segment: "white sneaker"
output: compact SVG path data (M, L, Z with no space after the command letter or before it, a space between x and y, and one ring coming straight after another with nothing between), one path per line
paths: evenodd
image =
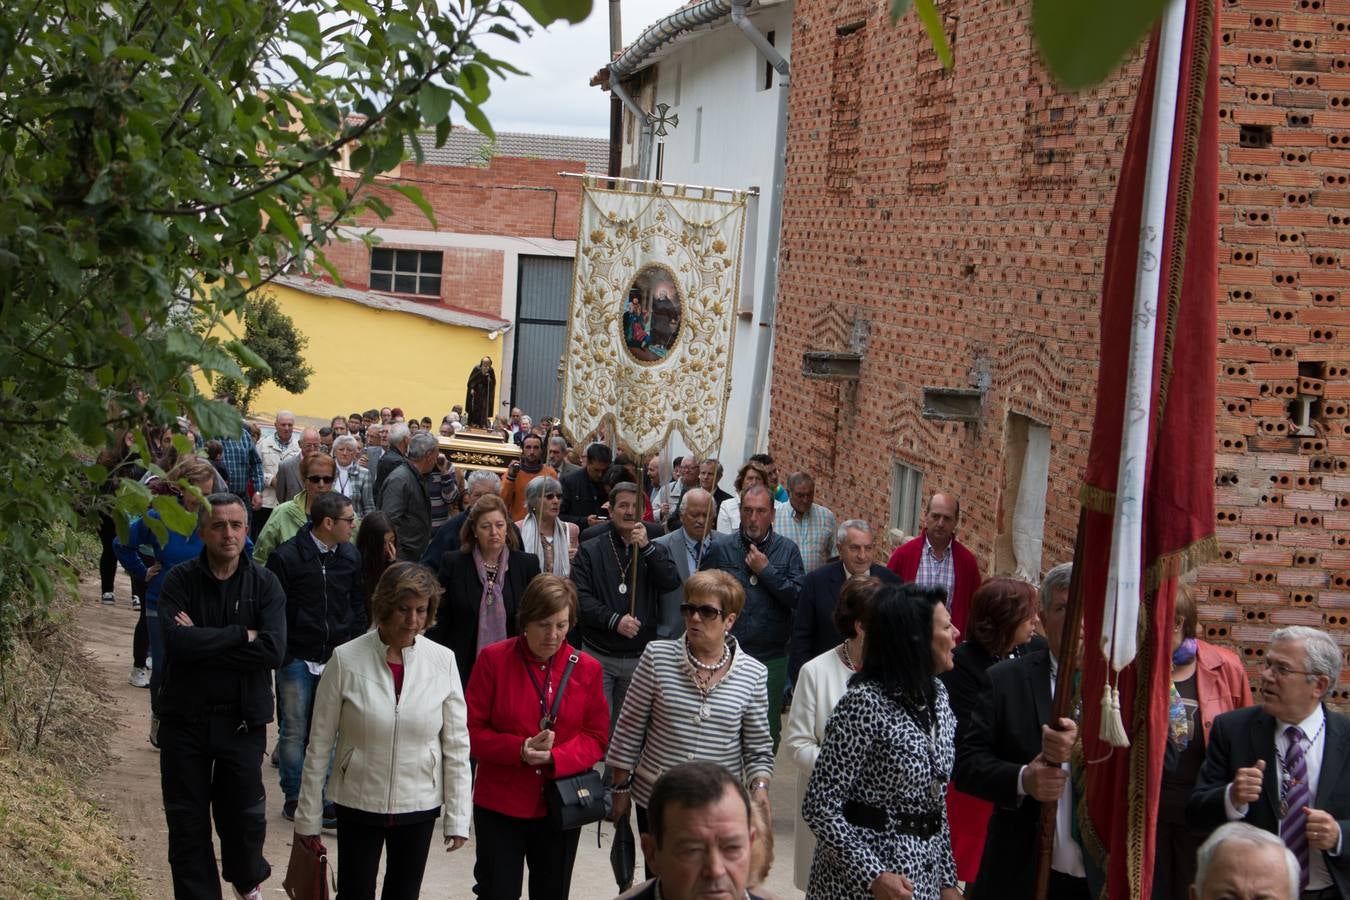
M131 599L131 609L134 611L139 611L142 605L141 598L134 594Z
M129 683L133 686L139 688L148 688L150 685L150 677L146 668L140 667L133 667L130 672Z
M115 603L115 598L113 592L104 592L101 596L101 602L104 604L111 605Z
M240 892L238 888L234 888L235 895L241 900L262 900L263 896L260 885L247 892Z

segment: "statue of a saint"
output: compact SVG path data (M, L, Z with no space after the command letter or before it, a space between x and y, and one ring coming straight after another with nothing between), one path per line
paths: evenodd
M468 426L472 428L487 428L492 420L492 413L497 381L490 357L483 357L479 365L472 370L468 378L465 408Z

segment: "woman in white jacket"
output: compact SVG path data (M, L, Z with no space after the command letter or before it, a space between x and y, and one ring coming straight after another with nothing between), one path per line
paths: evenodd
M861 666L866 623L871 607L883 584L875 577L849 579L844 585L834 611L834 622L841 635L850 635L840 645L806 662L798 673L789 718L783 739L797 766L797 800L795 806L794 847L794 883L801 890L806 891L816 841L814 835L801 818L802 801L824 738L828 719L838 701L847 689L849 680Z
M295 823L296 840L316 840L320 830L325 775L333 758L327 796L337 805L338 893L342 898L374 898L381 853L388 852L382 899L418 897L436 819L444 810L444 836L447 852L459 849L467 838L471 813L471 782L465 701L453 652L421 635L434 613L442 590L434 573L417 563L401 562L391 565L380 578L371 603L375 629L336 648L318 683Z

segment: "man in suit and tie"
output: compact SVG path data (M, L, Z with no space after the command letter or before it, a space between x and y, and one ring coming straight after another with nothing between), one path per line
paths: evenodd
M1203 766L1187 807L1187 822L1195 829L1211 829L1227 821L1243 821L1280 836L1300 864L1301 900L1350 899L1350 854L1345 853L1344 832L1350 825L1350 778L1345 765L1350 755L1350 718L1323 707L1324 696L1337 684L1344 661L1336 641L1323 631L1294 625L1274 631L1262 661L1259 705L1223 714L1214 720Z
M795 616L789 658L789 679L795 684L798 672L803 664L818 655L837 646L843 640L834 623L833 614L841 591L848 578L876 577L887 583L899 583L899 578L887 568L874 563L874 537L871 525L863 519L847 520L839 525L835 535L839 558L810 571L804 578Z
M1039 601L1047 646L995 665L988 670L991 686L974 709L966 738L957 750L953 781L957 789L995 804L977 877L966 893L973 900L1031 900L1034 893L1041 803L1057 803L1056 824L1047 897L1051 900L1089 900L1082 848L1073 836L1074 814L1067 761L1078 732L1073 719L1064 718L1051 728L1052 700L1060 648L1080 636L1064 634L1071 563L1053 568L1042 581Z
M569 574L576 585L584 649L602 664L603 686L610 710L612 730L640 657L647 644L656 637L659 597L680 584L678 572L665 547L655 544L639 517L639 492L635 482L619 482L609 490L611 521L602 534L581 543Z
M715 533L712 528L714 519L712 495L702 488L687 491L683 503L682 527L657 538L653 541L666 549L673 561L680 578L680 584L663 594L659 602L657 637L663 640L678 637L684 632L684 623L679 608L684 601L682 584L692 574L697 572L702 559L714 541Z

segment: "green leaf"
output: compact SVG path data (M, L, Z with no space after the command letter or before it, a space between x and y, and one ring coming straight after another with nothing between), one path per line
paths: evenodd
M592 0L520 0L521 7L538 23L546 26L560 19L576 24L585 20L590 14L592 7Z
M911 4L911 0L890 0L890 17L893 25L897 23L908 11Z
M264 359L239 339L228 340L224 345L243 367L250 369L266 370L270 375L270 367Z
M461 107L467 122L490 139L495 139L495 133L482 109L474 103L462 103Z
M1047 68L1060 84L1071 89L1086 88L1104 81L1151 28L1166 6L1167 0L1032 0L1032 30Z
M184 404L190 417L197 425L203 438L236 438L240 433L242 418L238 410L223 402L210 400L199 395L184 398Z
M425 198L420 189L414 185L390 184L393 189L404 196L421 210L430 224L433 230L437 229L437 223L432 206Z
M418 92L418 107L424 122L434 125L445 119L449 112L454 96L452 92L444 87L428 82L422 85Z
M944 68L950 70L954 64L954 60L947 36L943 27L942 16L935 5L934 0L914 0L916 11L927 32L935 50Z
M290 13L288 21L290 38L295 42L303 47L314 57L318 57L322 51L322 42L320 25L317 13L309 10L303 10Z
M185 509L177 497L166 495L160 495L153 498L151 505L168 528L181 535L191 534L197 527L197 516Z
M481 66L471 64L467 64L461 69L458 80L458 84L470 101L480 105L486 102L490 94L490 88L487 74Z

